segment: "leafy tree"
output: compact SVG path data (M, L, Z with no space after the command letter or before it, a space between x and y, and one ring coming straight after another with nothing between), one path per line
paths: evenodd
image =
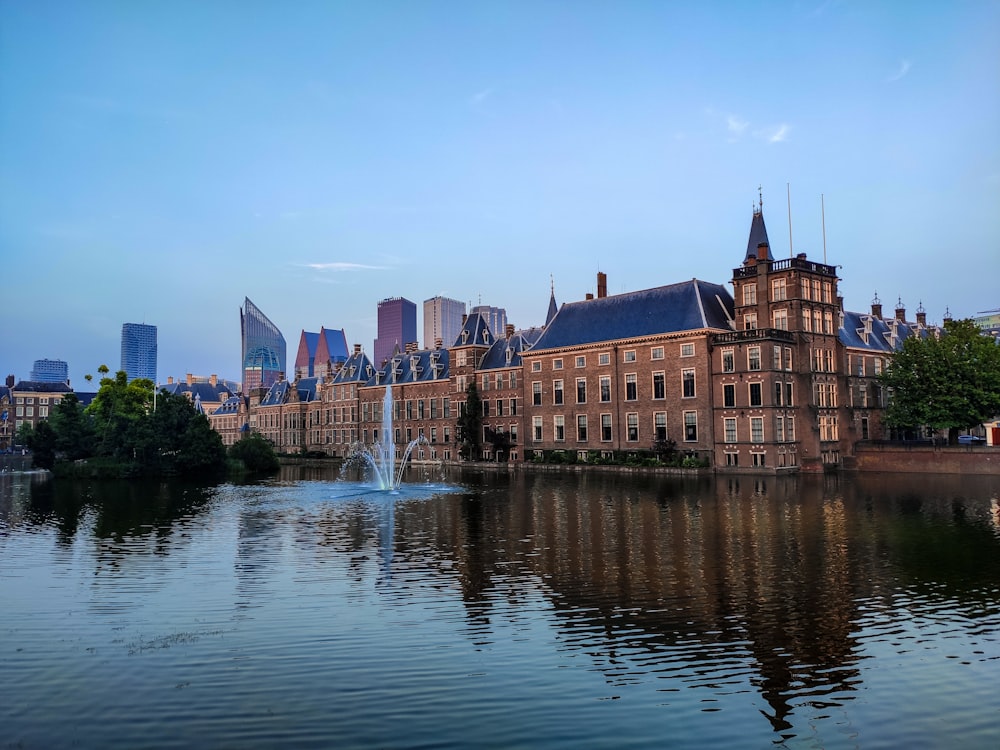
M258 433L249 432L229 448L229 457L242 462L248 471L255 473L264 473L276 471L279 467L279 461L271 444Z
M114 378L103 377L100 382L100 388L92 403L87 407L86 412L93 417L99 454L126 461L137 459L138 448L148 439L148 435L143 435L139 425L152 408L154 385L151 380L139 378L129 381L125 371L118 371ZM98 370L104 375L107 371L107 367L103 364Z
M466 392L466 399L464 411L459 415L457 423L457 437L460 453L468 460L473 460L479 457L482 443L482 410L481 401L476 384L473 380L468 386Z
M65 395L53 409L48 421L56 436L55 448L66 459L72 461L88 457L93 454L94 442L94 433L91 418L85 414L84 408L75 393L71 392Z
M55 462L56 440L56 435L46 419L37 424L32 432L28 445L33 455L32 462L35 467L43 469L51 469Z
M17 428L15 435L15 443L19 445L30 447L34 434L34 428L31 422L24 421L21 426Z
M893 427L906 428L926 427L949 430L949 443L956 443L959 429L973 427L1000 414L1000 348L993 339L982 335L972 320L946 321L943 336L920 338L915 336L904 340L902 348L893 355L881 381L892 392L885 416L886 423Z

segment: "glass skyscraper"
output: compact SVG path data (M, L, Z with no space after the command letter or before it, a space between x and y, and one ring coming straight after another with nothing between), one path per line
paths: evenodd
M68 366L66 362L61 360L55 360L44 359L34 361L34 365L30 375L31 382L68 382Z
M125 371L130 381L137 378L146 378L156 383L157 373L157 327L152 325L133 323L124 323L122 327L121 344L121 363L120 370Z
M390 358L397 347L401 351L405 351L406 345L417 342L416 323L416 304L402 297L386 298L378 303L377 314L377 337L374 342L374 362L377 367Z
M286 342L280 331L249 299L245 297L245 303L240 312L242 343L243 373L243 388L244 394L257 387L269 387L284 377L286 372Z

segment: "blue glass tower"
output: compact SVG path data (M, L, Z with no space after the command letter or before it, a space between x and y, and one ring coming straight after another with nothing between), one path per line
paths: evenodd
M243 371L243 386L244 394L257 387L269 387L284 377L286 372L286 342L280 331L249 299L245 297L245 303L240 312L242 343Z
M68 382L68 366L66 362L61 360L55 360L44 359L34 361L34 366L30 374L30 380L34 382Z
M140 378L147 378L155 383L157 376L157 327L152 325L133 323L124 323L122 327L121 346L121 364L120 369L126 372L129 380Z

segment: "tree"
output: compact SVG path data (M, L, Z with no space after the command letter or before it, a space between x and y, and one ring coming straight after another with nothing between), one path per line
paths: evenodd
M37 424L32 432L28 445L33 455L32 460L33 466L43 469L51 469L55 462L56 440L56 435L46 419Z
M892 356L881 380L890 391L890 399L884 418L888 425L900 428L928 427L949 430L949 443L956 444L958 429L975 427L1000 413L1000 348L993 339L982 335L972 320L946 321L942 336L911 337L904 340L902 348Z
M133 460L143 439L139 425L151 410L153 399L154 384L148 379L137 378L129 382L127 374L123 371L118 371L114 378L103 377L100 382L100 388L92 403L86 408L86 413L93 417L97 444L97 453L120 460ZM107 374L108 368L103 364L98 371Z
M482 439L482 410L481 401L475 381L468 385L466 392L467 396L463 411L459 415L457 423L457 438L460 452L467 460L476 460L480 454Z
M230 447L229 452L230 458L241 461L248 471L255 473L264 473L276 471L279 467L279 461L271 444L258 433L248 432L237 442Z
M49 419L50 425L56 436L55 448L67 460L73 461L88 457L93 454L94 442L94 434L91 418L85 414L84 408L75 393L71 392L65 395L53 409Z

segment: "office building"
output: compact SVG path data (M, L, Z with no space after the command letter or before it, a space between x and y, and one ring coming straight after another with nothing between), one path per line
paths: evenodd
M121 361L120 370L125 371L129 380L140 378L147 378L155 383L157 375L157 326L137 323L124 323L122 327L121 342Z
M470 315L480 315L483 319L491 332L496 336L503 335L507 325L507 318L506 309L487 305L478 305L471 308Z
M377 322L377 337L374 342L374 361L377 367L393 356L394 350L404 351L407 345L417 341L416 318L416 304L402 297L386 298L378 303Z
M462 302L441 296L436 296L423 302L423 343L425 348L434 348L439 339L446 347L454 344L462 328L463 318L466 312L466 305Z
M249 298L245 298L245 303L240 312L242 348L243 391L247 393L254 388L269 387L284 377L286 372L286 342L280 331Z
M33 368L30 374L30 380L36 382L59 383L67 383L69 379L68 372L68 365L65 361L57 360L42 359L34 361Z

